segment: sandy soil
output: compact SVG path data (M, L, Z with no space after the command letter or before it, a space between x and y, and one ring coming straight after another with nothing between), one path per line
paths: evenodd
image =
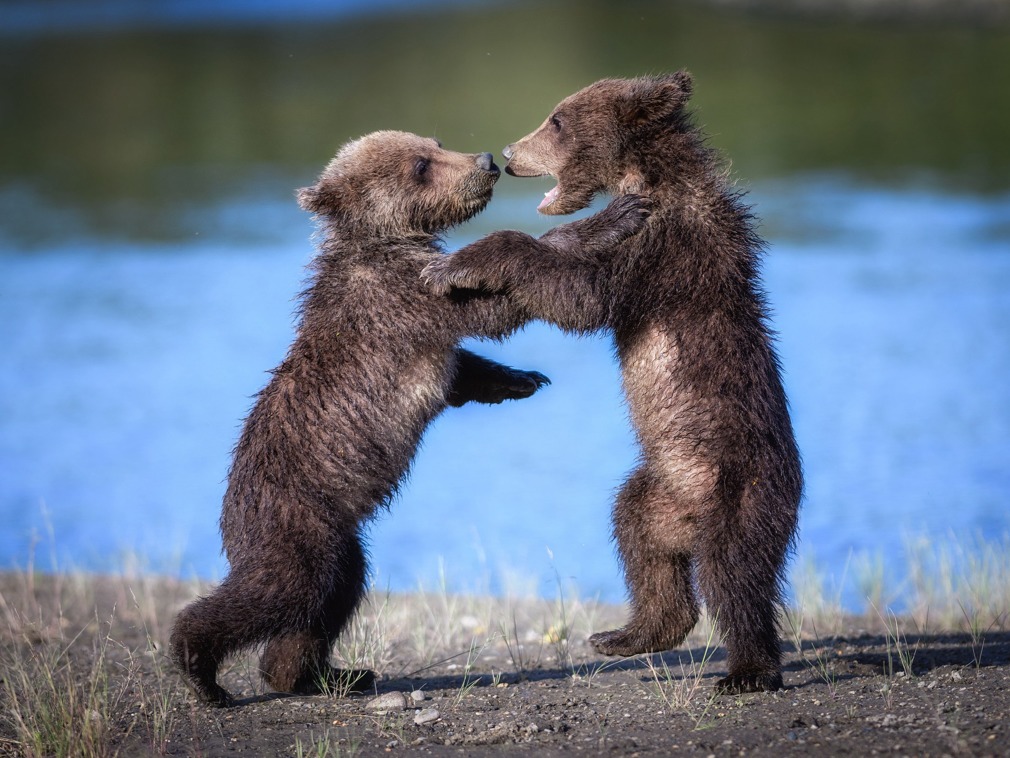
M354 662L374 665L380 674L375 692L367 695L296 697L266 692L255 673L255 656L247 656L224 670L221 681L241 699L236 707L220 711L196 704L169 666L162 647L175 611L195 595L197 587L159 580L86 577L64 579L0 574L0 607L8 621L0 636L3 670L0 754L32 754L17 721L46 698L26 692L25 674L54 678L36 665L39 660L55 661L51 668L73 673L63 689L83 688L104 671L107 699L82 706L87 723L103 720L100 743L88 752L127 755L368 755L404 752L458 756L505 752L525 755L588 754L809 755L1010 755L1010 633L992 627L985 632L947 634L888 619L835 618L831 634L788 632L784 691L740 696L714 696L711 683L725 672L724 651L703 627L680 650L623 660L601 659L584 642L590 628L606 628L623 618L624 608L580 602L517 601L412 595L373 599L352 635ZM393 704L377 710L377 695Z
M795 653L788 656L784 692L714 698L710 682L724 672L722 650L717 650L698 681L692 661L700 661L705 650L678 651L654 658L652 668L643 660L601 661L578 644L576 662L587 667L582 676L549 665L531 672L526 680L507 674L494 686L489 668L477 665L468 678L441 667L422 676L385 679L378 684L378 693L404 692L422 689L429 698L404 710L379 714L369 711L370 697L328 698L248 698L240 707L224 712L189 707L186 721L172 736L167 753L230 754L234 752L295 754L299 737L308 755L328 739L334 754L373 754L406 749L433 754L478 754L505 749L519 754L550 755L566 753L669 754L676 750L705 755L867 755L885 753L914 756L971 755L1010 755L1010 634L991 635L976 667L970 637L938 635L918 638L912 676L887 674L889 642L880 635L856 634L822 643L832 672L827 675ZM429 724L414 724L422 709L436 709L437 720ZM664 663L674 678L665 682Z

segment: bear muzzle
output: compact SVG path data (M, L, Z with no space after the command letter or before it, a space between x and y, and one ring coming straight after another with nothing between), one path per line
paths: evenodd
M482 170L496 175L500 175L500 168L494 163L493 156L489 151L484 153L478 154L476 162L477 167Z

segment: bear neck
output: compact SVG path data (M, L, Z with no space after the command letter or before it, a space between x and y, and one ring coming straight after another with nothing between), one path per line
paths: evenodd
M639 172L639 188L629 190L652 198L655 204L653 217L667 219L668 223L660 224L662 240L659 249L672 252L686 292L711 303L714 291L734 291L740 302L757 302L761 299L754 288L759 278L757 267L764 247L754 228L754 220L749 208L741 199L742 193L733 187L719 153L706 145L704 135L688 123L680 123L678 128L669 130L644 143L648 145L631 170Z
M721 168L718 153L705 145L705 137L691 122L689 116L682 115L663 129L635 142L643 147L630 151L627 167L616 188L618 193L632 192L649 196L663 205L697 206L705 205L724 195L728 188L725 171Z
M322 226L323 242L321 246L323 251L358 249L366 250L371 247L378 246L387 247L391 245L428 246L437 246L441 237L439 233L416 229L389 222L377 223L370 219L341 216L332 216L327 218Z

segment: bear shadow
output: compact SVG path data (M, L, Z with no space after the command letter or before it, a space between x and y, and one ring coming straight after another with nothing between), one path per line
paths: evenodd
M975 635L963 633L902 635L900 639L888 634L863 634L856 637L829 637L802 641L799 658L786 664L783 669L789 671L829 670L835 682L901 674L920 676L940 668L973 669L1005 665L1010 661L1010 632L999 631ZM808 684L819 683L816 677Z
M459 690L466 687L487 688L502 682L511 686L526 682L561 681L570 680L574 677L589 678L601 673L612 672L642 672L642 681L652 681L655 677L653 671L660 677L673 679L680 678L717 679L726 674L715 671L707 671L708 664L725 662L727 653L722 646L687 648L621 658L596 658L568 667L531 668L522 672L504 672L495 675L482 671L473 671L467 674L444 674L428 677L410 675L396 676L376 682L376 694L391 691L410 691L414 689L445 690Z

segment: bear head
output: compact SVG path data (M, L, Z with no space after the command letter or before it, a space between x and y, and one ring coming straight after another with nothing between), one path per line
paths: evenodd
M557 179L557 185L546 194L537 210L543 214L558 215L571 213L587 206L598 192L605 191L617 194L642 191L642 175L647 171L648 151L642 149L657 134L680 125L692 88L692 78L685 70L665 76L601 80L564 99L536 131L505 148L506 172L514 176L529 177L549 175Z
M381 131L366 135L345 145L323 171L315 185L299 190L298 201L302 208L316 214L326 223L382 236L409 236L415 234L437 234L476 215L488 204L500 172L490 153L466 154L445 150L437 140L404 132Z

